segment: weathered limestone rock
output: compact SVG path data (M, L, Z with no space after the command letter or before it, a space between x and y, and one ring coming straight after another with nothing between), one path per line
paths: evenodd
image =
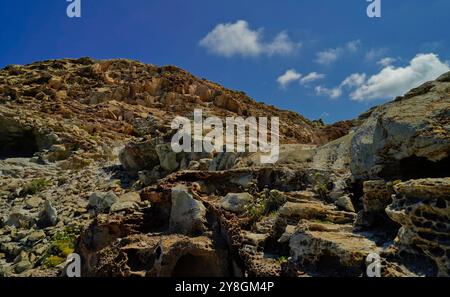
M405 251L415 254L425 255L435 262L440 276L450 276L450 261L449 257L450 251L450 178L444 178L442 179L429 179L413 180L394 185L394 189L396 194L393 202L386 210L390 218L402 226L396 239L396 244Z
M305 201L303 202L288 202L280 208L279 213L280 217L285 217L296 220L304 219L309 220L314 220L331 222L336 223L352 223L357 216L353 213L341 211L337 211L335 206L325 205L318 201Z
M327 275L354 276L360 276L364 273L365 261L367 256L372 253L379 253L380 250L374 242L360 235L352 233L352 225L338 225L330 223L324 223L314 222L306 223L304 222L299 224L296 231L291 237L289 243L293 259L303 265L311 266Z
M35 196L31 196L33 197L28 198L25 202L27 208L32 209L37 208L42 204L43 200L40 198Z
M119 199L120 202L136 202L136 203L141 201L140 194L137 192L129 192L120 196Z
M363 207L366 212L375 213L384 212L385 208L392 202L392 197L391 197L394 192L393 190L392 183L387 183L382 180L375 180L373 181L367 181L363 183L363 190L364 194L363 199Z
M223 94L216 97L214 101L214 105L221 108L240 114L242 113L242 108L238 101L233 98L229 95L227 95Z
M154 166L159 165L159 159L158 155L156 151L156 144L154 140L149 141L139 142L134 142L128 143L122 151L121 151L119 156L121 163L128 171L136 173L139 171L153 168Z
M127 277L137 276L144 277L221 277L229 275L227 251L219 246L215 246L214 242L209 237L203 236L191 238L186 236L175 234L168 235L164 237L140 234L125 237L124 240L118 241L96 253L96 260L84 275ZM89 254L84 256L88 258Z
M172 198L171 196L172 204L169 224L169 228L173 231L182 234L194 234L201 233L205 231L206 213L206 209L202 202L195 200L186 187L182 185L178 185L172 188Z
M394 192L392 183L381 180L373 180L371 181L367 181L363 183L363 190L364 194L362 198L363 205L363 209L358 214L358 218L355 224L361 227L370 227L378 224L379 225L387 219L385 210L388 205L392 202L392 196Z
M28 236L27 241L28 242L31 244L34 244L39 241L45 238L46 236L45 232L41 230L37 231L35 231Z
M225 197L221 198L219 204L222 208L235 213L242 213L246 210L246 206L253 202L253 197L248 193L228 193Z
M388 263L386 275L399 276L409 274L402 267L412 268L401 255L415 252L413 259L425 264L425 276L439 270L443 276L448 268L448 200L439 196L436 191L443 187L436 182L431 188L409 184L398 191L390 216L402 225L395 245L391 244L399 226L389 230L385 224L378 229L370 223L361 234L354 224L354 209L360 207L352 194L360 194L360 186L366 179L405 180L419 176L448 176L449 73L436 81L425 84L392 102L370 111L357 120L328 126L318 121L311 122L297 114L255 102L243 93L229 90L172 66L160 67L127 60L96 61L84 58L40 62L25 66L10 66L0 70L0 244L0 275L58 275L59 268L43 267L54 235L82 231L76 247L90 276L238 276L362 275L364 271L364 257L369 252L379 252L394 262ZM205 116L263 116L280 118L280 159L275 165L261 164L260 155L243 153L174 153L168 145L173 134L170 123L175 116L191 117L194 108L203 108ZM371 181L364 185L363 213L384 214L392 192L387 185ZM50 182L46 187L23 191L25 181L44 178ZM53 201L41 215L48 222L39 225L39 211L47 197ZM230 192L246 196L237 203L225 200ZM255 201L258 206L247 213L240 203L246 205ZM346 135L350 128L362 125L356 132ZM389 253L378 248L373 241L383 247L390 246ZM141 191L115 196L126 190ZM319 146L332 139L338 139L324 146ZM89 205L85 199L93 193ZM355 180L350 175L350 162ZM223 208L240 213L234 215ZM118 153L122 166L118 166Z

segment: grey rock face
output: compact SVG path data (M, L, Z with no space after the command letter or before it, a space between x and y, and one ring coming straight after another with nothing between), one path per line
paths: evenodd
M169 228L177 233L186 234L202 233L205 229L204 225L206 221L206 209L202 202L195 200L186 187L182 185L178 185L172 188L172 204L169 224Z
M450 117L450 83L446 81L444 75L441 81L430 82L389 103L376 108L369 117L356 132L352 140L351 151L351 170L354 176L359 179L375 179L379 177L390 179L415 178L442 171L449 173L450 168L438 162L448 160L450 149L450 125L448 121ZM439 175L445 176L444 172Z

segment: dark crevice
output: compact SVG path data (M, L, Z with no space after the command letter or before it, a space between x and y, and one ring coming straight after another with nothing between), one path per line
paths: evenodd
M450 176L450 157L448 157L436 162L431 161L426 158L422 157L412 156L401 160L395 164L385 166L380 175L383 179L390 180L402 180L404 181L413 179L430 178L441 178Z
M208 257L204 256L195 256L191 254L186 254L179 259L176 264L172 272L172 277L215 277L222 276L220 271L220 267L218 267Z
M34 154L40 150L37 144L36 138L32 131L28 130L29 131L23 131L11 133L4 131L0 131L0 159L15 158L28 158L33 157Z

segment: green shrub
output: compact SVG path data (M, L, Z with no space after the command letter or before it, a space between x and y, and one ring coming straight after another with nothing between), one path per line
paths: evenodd
M284 263L288 261L286 256L280 256L277 260L278 263L280 264Z
M329 181L325 176L319 173L315 173L313 177L314 185L314 189L321 199L326 199L328 195L329 191L328 187Z
M282 192L275 190L269 191L267 188L264 192L257 194L257 198L253 204L247 206L246 212L250 219L254 222L259 221L263 217L267 215L272 215L270 216L276 215L276 211L284 204L285 204L287 200L285 196Z
M25 185L21 193L23 195L21 196L33 195L42 191L48 187L50 183L49 182L48 180L42 178L40 179L36 179L31 181L26 184Z
M264 200L266 211L267 213L276 211L283 205L287 202L286 196L281 192L276 190L271 190L268 194L265 201Z
M74 252L76 240L80 232L79 228L70 227L66 227L64 230L57 233L52 237L50 246L47 251L45 259L43 264L48 267L54 267L59 265L66 261L67 257Z

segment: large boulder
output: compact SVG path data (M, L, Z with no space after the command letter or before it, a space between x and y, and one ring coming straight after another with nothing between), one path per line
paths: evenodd
M214 101L214 105L218 107L223 108L230 111L239 114L243 113L242 112L242 107L240 103L230 95L224 94L217 96Z
M202 202L194 199L192 195L184 185L177 185L172 188L172 193L171 198L172 204L169 224L169 228L174 232L181 234L196 234L205 232L206 214L206 209Z
M129 171L133 173L137 173L139 171L155 167L155 166L159 165L159 158L156 149L156 143L154 139L149 141L137 142L132 142L128 143L120 153L119 156L121 164Z
M250 194L245 192L246 193L229 193L224 197L220 200L220 207L229 211L236 213L242 213L246 210L246 206L253 202L253 198Z
M450 83L443 78L433 82L429 82L411 91L404 96L373 110L367 119L354 134L351 147L351 170L356 179L375 179L379 178L392 179L406 179L426 177L439 177L450 176L449 156L450 148L450 95L449 91Z

